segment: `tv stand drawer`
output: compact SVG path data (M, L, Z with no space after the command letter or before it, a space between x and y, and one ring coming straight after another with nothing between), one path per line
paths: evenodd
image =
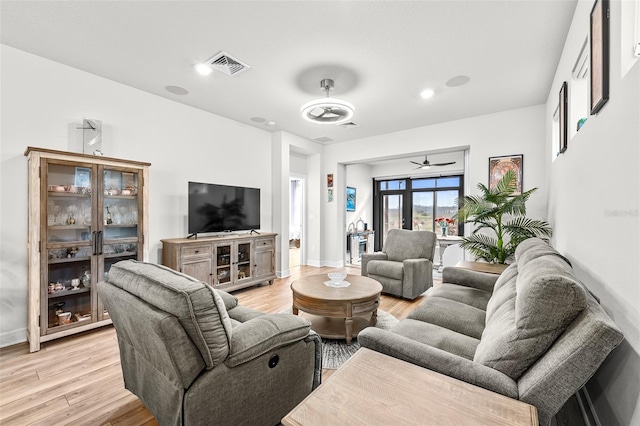
M208 245L186 246L182 247L181 256L183 259L196 256L211 256L212 252L212 248L211 244L206 244Z

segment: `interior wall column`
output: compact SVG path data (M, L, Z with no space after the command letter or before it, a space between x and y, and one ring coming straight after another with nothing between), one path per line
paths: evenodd
M272 207L273 205L272 228L273 232L277 233L276 244L276 275L279 277L286 277L290 275L288 249L289 251L289 243L288 239L289 231L289 176L290 172L289 161L289 146L284 137L282 132L276 132L272 134Z

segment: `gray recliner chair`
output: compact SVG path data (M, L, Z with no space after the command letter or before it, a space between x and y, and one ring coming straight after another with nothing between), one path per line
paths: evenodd
M385 239L382 251L363 255L361 261L361 275L369 277L376 280L382 284L384 293L408 299L414 299L433 285L433 263L436 241L436 234L430 231L416 231L397 229L390 229Z
M107 281L98 283L98 292L113 321L117 335L125 387L139 397L161 425L207 425L211 424L246 425L275 425L319 384L321 379L321 342L306 320L289 314L265 314L239 305L235 297L211 287L193 278L160 265L128 260L111 266Z

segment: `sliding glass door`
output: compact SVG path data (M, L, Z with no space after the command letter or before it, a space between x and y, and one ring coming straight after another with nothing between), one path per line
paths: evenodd
M376 231L375 250L381 250L389 230L396 228L400 229L427 230L440 233L440 229L435 220L441 217L455 219L458 211L458 199L463 196L463 179L461 175L443 177L421 178L414 179L410 178L389 180L380 180L374 181L374 226ZM463 226L456 221L456 225L448 228L447 235L462 235Z

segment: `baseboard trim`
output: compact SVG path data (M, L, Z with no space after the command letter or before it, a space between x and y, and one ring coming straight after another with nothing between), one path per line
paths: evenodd
M10 346L15 344L22 343L27 341L27 331L25 327L20 329L2 333L0 333L0 348L3 347Z
M602 426L601 422L600 422L593 404L586 387L583 387L576 392L576 397L583 419L585 426Z
M314 260L307 260L306 265L309 266L315 267L319 267L321 266L320 261Z

